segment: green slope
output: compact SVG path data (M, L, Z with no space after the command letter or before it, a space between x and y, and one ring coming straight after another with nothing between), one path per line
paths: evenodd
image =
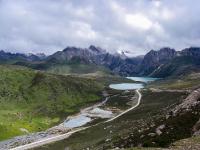
M103 85L96 82L91 79L69 76L56 75L44 73L21 67L5 66L0 66L0 132L0 140L6 139L14 136L23 134L25 133L19 129L24 128L31 132L37 131L44 130L57 123L70 114L78 111L80 107L89 103L96 101L100 99L100 95Z
M151 83L148 85L147 85L149 88L162 89L180 90L190 90L198 88L200 84L200 73L190 73L192 74L185 75L185 76L169 78L161 80L159 80L155 82Z
M99 65L91 64L87 63L75 62L74 61L70 62L66 62L60 63L56 61L50 60L52 61L46 61L32 62L22 61L15 63L15 65L24 66L37 70L45 71L50 73L57 74L89 74L93 73L100 72L104 74L113 74L110 72L112 71L107 68L103 66Z
M102 66L100 66L89 64L80 64L74 63L76 64L69 64L55 65L51 66L45 70L48 72L58 74L87 74L92 73L101 72L105 74L109 74L112 72Z

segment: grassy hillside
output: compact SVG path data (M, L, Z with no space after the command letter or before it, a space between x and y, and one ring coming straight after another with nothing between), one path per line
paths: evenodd
M195 89L199 87L200 85L200 73L193 73L186 75L186 76L170 78L162 80L159 80L148 85L149 88L167 89L179 90L188 89Z
M64 64L62 65L57 65L51 66L45 70L47 71L47 72L59 74L87 74L92 73L101 72L105 74L109 74L112 72L107 69L101 66L92 65L86 64Z
M24 128L30 132L44 130L57 123L70 114L78 111L80 107L89 103L96 101L100 99L100 95L103 85L96 82L91 79L82 78L78 77L67 76L48 74L21 67L5 66L0 66L0 132L0 140L6 139L14 136L24 134Z
M91 64L76 62L70 62L60 63L56 61L50 60L52 61L44 61L32 62L22 61L15 63L15 65L24 66L37 70L40 70L55 74L89 74L93 73L100 72L103 74L112 74L110 70L109 69L99 65Z

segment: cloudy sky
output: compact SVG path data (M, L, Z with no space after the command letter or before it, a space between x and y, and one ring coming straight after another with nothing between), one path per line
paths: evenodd
M98 46L99 46L112 52L120 50L126 50L130 51L136 55L144 54L151 49L158 49L167 46L175 48L180 51L183 47L196 46L200 46L200 0L116 0L31 0L0 0L0 49L13 52L31 52L35 53L42 52L50 54L58 50L61 50L68 46L87 47L92 44Z

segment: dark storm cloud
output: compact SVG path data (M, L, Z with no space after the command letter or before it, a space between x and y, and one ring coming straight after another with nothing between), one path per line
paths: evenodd
M187 0L133 0L63 0L36 0L32 1L28 0L0 0L0 49L5 49L10 51L27 52L44 52L49 54L62 49L68 46L87 47L91 44L103 47L113 52L120 50L127 50L131 51L135 54L142 54L151 49L157 49L164 46L169 46L178 49L190 46L199 46L200 40L200 19L197 14L200 14L200 0L194 0L193 1Z

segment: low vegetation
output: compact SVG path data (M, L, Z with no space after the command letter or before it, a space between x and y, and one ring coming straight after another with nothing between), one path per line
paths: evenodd
M161 80L154 82L153 83L148 85L149 88L167 89L180 90L190 90L198 88L200 84L200 74L198 73L192 73L185 76L182 76L174 78L170 78L162 80Z
M111 72L107 69L101 66L94 65L90 64L79 64L75 63L77 64L71 64L55 65L50 67L46 69L46 71L51 73L58 74L90 74L98 72L104 74L110 74Z
M113 96L110 97L104 106L105 107L107 107L113 109L117 109L124 110L130 108L130 107L135 105L137 102L137 97L138 99L137 95L136 95L134 90L132 91L127 91L121 92L116 90L117 92L115 95L114 92L111 92L114 90L108 89L110 93L113 93Z
M84 149L88 148L93 149L111 149L115 147L130 147L139 144L140 139L139 137L154 125L155 120L160 120L164 115L165 117L166 108L171 107L176 103L179 103L180 99L185 98L187 94L183 92L152 92L148 90L146 91L142 91L143 97L140 105L135 109L115 120L111 122L107 123L103 123L85 130L80 132L73 135L69 138L65 140L36 149L56 149L54 148L64 149L68 147L72 149ZM114 91L113 94L116 94L116 91ZM134 137L132 139L128 137Z
M152 147L154 148L150 147L146 148L142 147L138 147L126 149L127 150L198 150L200 146L200 136L197 136L189 138L179 140L171 144L172 145L168 148L158 148Z
M18 135L24 134L28 132L32 132L44 130L50 127L55 124L57 124L70 114L77 112L81 107L101 99L100 95L103 88L103 84L98 83L91 79L84 78L71 76L66 76L50 74L45 73L31 70L23 67L11 66L0 66L0 122L0 140L4 140Z

